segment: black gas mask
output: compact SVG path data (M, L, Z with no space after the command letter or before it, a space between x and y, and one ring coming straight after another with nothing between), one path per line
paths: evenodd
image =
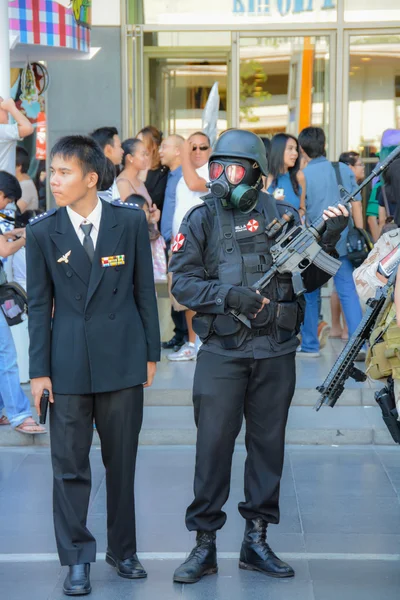
M259 165L255 162L242 158L238 159L226 157L212 159L209 165L209 172L210 182L207 184L213 196L220 199L224 208L235 208L239 210L243 213L249 213L254 209L258 201L258 196L261 185L261 171Z

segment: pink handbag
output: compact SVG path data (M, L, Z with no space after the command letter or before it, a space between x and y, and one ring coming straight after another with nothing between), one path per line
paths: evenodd
M151 248L152 252L153 264L154 279L156 283L161 283L167 281L167 265L165 249L166 249L166 245L163 237L161 235L156 239L151 241Z

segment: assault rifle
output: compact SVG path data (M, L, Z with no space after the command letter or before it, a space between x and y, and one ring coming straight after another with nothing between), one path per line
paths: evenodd
M392 291L393 285L396 278L397 271L395 268L386 284L377 290L374 298L370 298L367 302L367 309L358 327L340 354L330 372L322 385L316 388L322 394L315 406L317 412L323 405L334 407L344 390L345 383L349 377L353 378L356 382L365 382L368 376L362 371L354 366L355 359L365 343L369 338L384 304L388 296Z
M251 287L255 291L262 291L277 273L291 273L294 292L298 297L306 291L302 277L302 273L312 264L313 264L333 277L342 263L328 254L322 249L319 243L326 228L326 223L322 216L309 226L298 225L288 230L289 225L294 221L294 215L288 211L280 220L274 220L267 228L266 233L269 238L276 237L276 243L270 250L274 265ZM352 194L341 188L340 191L346 193L339 202L345 206L356 200L355 196L375 177L381 174L400 154L400 146L397 146L382 163L378 164L368 177L356 188ZM235 310L230 310L232 314L249 328L251 327L251 322L245 315Z

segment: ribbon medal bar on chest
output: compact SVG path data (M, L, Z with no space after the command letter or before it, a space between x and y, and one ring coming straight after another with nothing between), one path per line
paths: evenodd
M110 267L115 267L125 265L125 255L116 255L118 256L102 257L101 259L101 263L103 268Z

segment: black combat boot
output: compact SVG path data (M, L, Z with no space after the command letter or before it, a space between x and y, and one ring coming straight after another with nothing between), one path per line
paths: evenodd
M244 538L241 548L239 566L242 569L260 571L271 577L282 578L293 577L295 573L292 567L278 558L266 542L266 535L267 523L260 518L250 520L246 520L246 524Z
M198 531L196 539L196 545L191 552L188 558L176 570L174 574L173 581L181 583L193 583L197 582L205 575L216 574L218 570L216 548L216 532Z

